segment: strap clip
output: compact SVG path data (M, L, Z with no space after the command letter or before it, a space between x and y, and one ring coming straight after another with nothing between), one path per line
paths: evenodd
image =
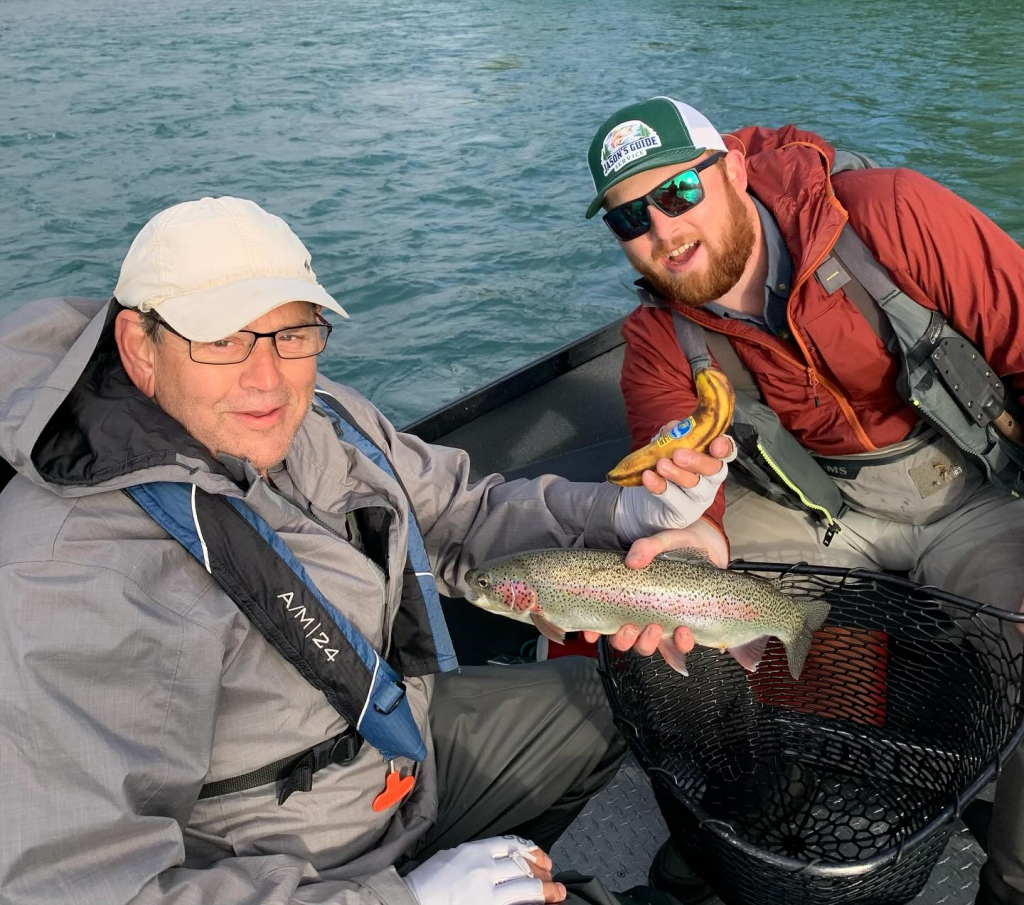
M395 686L398 692L394 697L390 704L383 710L375 701L373 705L375 711L380 714L386 716L391 714L405 698L406 692L406 687L404 682L398 682Z
M363 739L355 730L351 728L338 736L328 756L328 760L331 764L342 766L346 765L355 759L362 747Z

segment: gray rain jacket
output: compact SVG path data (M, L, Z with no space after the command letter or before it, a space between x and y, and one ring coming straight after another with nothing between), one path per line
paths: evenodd
M365 744L354 762L318 771L311 792L294 794L280 807L272 785L197 802L202 783L236 776L306 749L346 729L341 716L264 639L198 563L121 491L128 485L160 480L191 482L210 492L240 496L282 536L322 591L377 648L386 651L402 585L409 508L401 488L356 449L339 441L326 417L309 411L284 462L294 492L282 497L243 462L216 460L130 384L111 335L116 306L95 300L57 299L32 303L0 322L0 452L19 472L0 496L0 898L7 905L158 903L220 905L307 903L414 903L391 864L414 848L438 810L433 755L429 752L410 800L381 814L370 809L389 769L377 750ZM412 500L441 592L459 594L466 571L486 558L531 546L618 546L611 521L618 488L571 483L553 477L507 483L498 475L470 484L467 455L398 433L367 401L351 390L322 380L392 461ZM346 512L367 505L390 511L388 575L344 539ZM427 717L433 681L429 677L406 680L411 708L432 753Z

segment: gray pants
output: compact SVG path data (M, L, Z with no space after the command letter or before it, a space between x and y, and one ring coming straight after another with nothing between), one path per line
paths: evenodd
M795 562L904 571L917 583L935 585L951 593L1018 612L1024 598L1024 499L1014 499L986 485L975 491L950 514L928 525L910 525L849 511L842 519L844 529L827 548L821 542L825 531L803 513L782 507L730 481L727 486L727 506L724 520L733 558L755 561ZM1009 760L996 787L995 808L989 836L989 857L981 875L985 905L1019 905L1024 899L1024 745ZM1023 636L1011 625L1004 634L1019 653Z
M417 863L440 851L471 840L512 833L530 839L547 851L591 797L613 777L625 753L625 746L614 725L594 659L568 657L528 665L467 667L458 673L437 676L430 718L437 763L439 809L437 821L416 851ZM641 887L626 894L612 894L594 879L565 871L555 877L567 887L567 902L577 905L629 905L636 903L674 905L673 898Z

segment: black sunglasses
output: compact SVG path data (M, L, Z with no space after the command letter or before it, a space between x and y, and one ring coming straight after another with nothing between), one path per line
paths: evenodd
M695 207L705 196L698 174L726 156L725 152L717 151L699 164L675 175L643 196L626 202L608 211L603 217L604 221L619 241L630 241L648 232L651 226L648 206L652 204L667 216L676 217Z

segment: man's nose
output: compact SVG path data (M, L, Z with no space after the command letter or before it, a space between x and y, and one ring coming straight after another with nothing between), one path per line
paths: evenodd
M271 337L259 337L245 363L246 367L243 373L241 384L245 387L266 390L275 390L282 380L281 367L281 359L277 352Z
M669 216L652 204L648 204L648 213L651 224L650 233L653 243L658 245L667 243L674 232L678 231L680 225L679 218Z

